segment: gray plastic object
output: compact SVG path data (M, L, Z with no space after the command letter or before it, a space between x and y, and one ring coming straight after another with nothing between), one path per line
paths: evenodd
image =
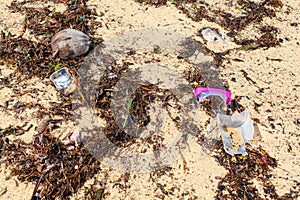
M252 121L249 114L248 110L244 110L244 111L240 113L236 113L231 116L227 115L219 114L217 114L217 122L220 133L221 132L224 149L227 153L233 156L236 154L248 155L247 154L245 146L245 143L250 140L253 140L254 128Z
M62 68L57 71L56 71L50 76L50 80L54 83L55 87L63 93L64 95L68 95L72 93L76 88L76 84L74 83L74 79L70 73L69 74L68 68Z

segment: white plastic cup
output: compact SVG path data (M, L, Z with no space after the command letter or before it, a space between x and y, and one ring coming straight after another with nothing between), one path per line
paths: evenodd
M221 133L224 149L227 153L233 156L237 154L247 155L245 144L248 140L253 140L254 128L252 121L249 114L248 110L244 110L244 111L240 113L236 113L231 116L229 115L217 114L217 121L219 130Z

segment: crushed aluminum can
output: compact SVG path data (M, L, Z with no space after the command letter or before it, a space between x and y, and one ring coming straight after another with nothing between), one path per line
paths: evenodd
M57 71L55 71L52 75L51 73L50 79L54 84L56 88L60 91L65 95L69 95L73 92L74 92L76 88L76 84L74 83L74 79L72 75L70 73L68 69L69 68L63 67L65 68L62 68Z

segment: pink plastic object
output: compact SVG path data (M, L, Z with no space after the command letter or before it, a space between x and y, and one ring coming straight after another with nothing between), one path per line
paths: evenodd
M197 100L199 101L209 96L218 96L222 98L226 104L230 103L231 99L232 101L231 94L229 91L221 90L223 89L209 88L197 88L194 90L194 94Z

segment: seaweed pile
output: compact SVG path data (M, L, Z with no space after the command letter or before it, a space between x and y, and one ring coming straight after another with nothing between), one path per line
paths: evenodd
M222 178L218 184L218 188L217 192L216 199L220 200L225 199L276 199L280 200L291 199L297 199L299 196L299 192L296 185L300 183L295 182L295 186L285 193L284 195L280 196L276 193L276 188L271 181L272 175L272 170L278 166L277 160L272 157L264 150L261 147L253 149L248 143L247 148L248 156L238 156L232 157L224 151L222 143L220 142L217 148L216 148L219 155L214 156L220 164L228 170L228 172L226 176ZM261 181L262 185L261 191L254 185L253 180Z
M61 199L65 199L70 196L80 188L81 188L86 181L91 178L100 171L99 162L87 151L79 147L71 150L67 149L67 146L60 142L59 139L53 138L47 131L43 133L36 135L34 140L31 144L27 144L19 140L11 141L7 139L0 139L1 159L5 159L5 165L11 169L11 176L16 176L21 181L32 182L36 184L35 189L32 195L32 199L41 199L39 198L53 199L57 198Z

